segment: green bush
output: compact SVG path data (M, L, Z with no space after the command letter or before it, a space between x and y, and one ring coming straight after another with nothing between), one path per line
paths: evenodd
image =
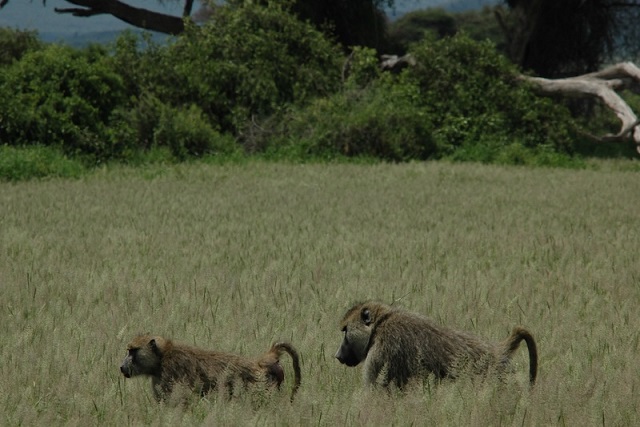
M63 155L61 151L52 147L37 146L27 147L12 147L4 145L0 145L0 179L10 181L16 181L53 176L62 177L77 177L83 174L85 170L84 166L80 161L71 159Z
M638 154L636 145L631 138L623 141L603 143L595 138L587 136L589 134L595 136L601 136L609 134L617 134L621 129L621 121L610 108L597 100L588 100L580 99L569 105L574 109L574 114L579 127L584 130L583 138L575 150L582 155L588 157L619 158L637 158ZM626 89L619 94L634 112L640 111L640 95Z
M325 100L321 100L289 117L279 140L275 139L273 149L285 149L299 157L310 157L331 158L338 156L359 157L374 157L386 160L397 161L428 158L435 150L431 134L431 126L428 118L417 114L411 102L389 101L388 94L382 87L377 90L371 90L360 94L352 93L337 94Z
M234 138L227 135L222 135L211 127L199 107L192 105L188 108L178 110L170 108L162 109L158 125L154 133L154 144L160 147L164 146L169 147L173 155L183 161L189 157L193 157L216 154L223 155L230 155L239 150Z
M174 107L197 104L209 120L222 131L236 135L252 118L262 118L270 115L286 104L307 102L316 97L332 93L339 87L342 58L340 50L309 24L301 22L285 10L273 5L267 7L252 5L233 7L219 7L209 23L202 26L189 26L184 34L165 49L156 49L137 57L130 41L121 43L114 60L124 64L123 58L141 65L127 68L135 70L139 68L140 73L132 77L144 91L150 92L164 103Z
M413 159L442 158L491 162L538 164L553 163L569 158L573 141L571 116L565 108L535 94L529 87L517 80L517 70L495 51L490 43L478 43L461 36L439 41L426 41L412 48L418 63L397 75L373 72L370 65L375 56L374 51L356 50L351 61L352 67L343 91L285 115L277 126L272 126L266 134L270 141L261 143L272 151L283 151L298 156L310 155L324 157L349 156L370 156L393 161ZM548 155L549 151L558 153L557 157Z
M419 65L406 69L407 82L416 86L420 96L419 102L423 112L433 119L434 131L433 136L442 156L453 156L459 158L462 152L483 152L483 161L494 161L504 147L514 143L526 148L534 148L540 145L551 147L560 153L571 153L575 142L574 123L568 110L550 99L537 96L531 88L517 79L518 70L495 50L491 42L474 42L463 35L437 41L427 40L413 46L411 51ZM466 148L454 155L462 147Z
M147 93L143 93L138 98L134 97L131 101L132 106L126 105L118 108L114 110L111 120L110 139L115 142L118 141L132 141L132 151L148 151L154 144L154 134L159 124L163 111L170 107L164 104L156 97ZM132 152L124 153L124 158L128 158L137 153Z
M136 149L126 153L123 158L137 162L146 157L145 152L149 153L158 148L166 148L174 159L180 161L188 158L209 155L227 156L239 152L240 147L232 136L219 133L210 123L196 104L180 108L175 108L163 103L155 96L148 94L143 94L130 109L119 109L114 112L110 137L114 142L119 140L136 141Z
M0 77L0 98L4 100L0 105L0 143L12 145L51 145L63 147L66 153L77 154L88 157L94 162L113 157L123 148L119 144L113 145L107 136L110 117L114 109L126 100L122 79L104 60L106 53L98 48L78 50L59 45L50 45L45 48L26 53L22 59L5 68L4 72Z

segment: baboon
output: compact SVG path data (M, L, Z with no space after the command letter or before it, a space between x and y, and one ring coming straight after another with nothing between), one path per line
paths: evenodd
M341 326L344 338L340 347L335 356L343 364L352 367L364 362L364 384L388 387L392 384L401 389L413 378L420 377L424 378L431 374L438 380L449 378L454 379L466 370L476 374L486 374L491 368L500 378L508 369L510 360L522 340L526 342L529 353L529 380L532 387L536 380L538 355L534 339L528 331L521 327L515 327L510 335L505 341L498 343L489 343L468 333L451 329L438 325L429 318L381 303L371 301L357 304L348 310L341 321Z
M209 351L194 347L175 343L160 336L139 335L130 342L127 348L127 354L120 367L121 373L127 378L142 375L151 376L154 395L157 401L161 401L169 397L175 386L183 386L203 396L212 391L225 388L231 398L234 394L234 388L240 386L246 389L250 384L261 383L270 388L274 386L279 389L284 379L284 371L278 360L284 351L291 356L294 370L294 383L291 394L292 401L301 383L300 365L298 352L291 344L284 342L275 343L266 353L255 359L225 352Z

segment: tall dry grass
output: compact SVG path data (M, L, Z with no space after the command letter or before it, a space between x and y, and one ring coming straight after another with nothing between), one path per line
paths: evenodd
M2 294L0 309L0 423L7 425L140 425L211 424L228 425L638 425L640 407L638 365L640 309L640 174L632 172L536 169L438 163L398 165L294 165L256 163L230 166L183 165L170 169L106 171L84 179L0 184L0 278ZM517 352L515 380L504 385L466 380L434 386L429 382L402 395L363 391L360 368L345 368L332 357L342 338L336 323L350 303L369 298L392 301L454 327L467 329L490 339L502 340L516 323L530 328L537 337L540 355L539 382L532 392L527 391L526 347ZM118 369L128 339L138 332L154 332L202 347L258 355L276 338L295 343L303 357L303 385L293 405L288 403L288 390L259 405L249 397L227 402L212 396L183 408L154 403L148 379L123 380ZM284 367L290 376L290 361L284 357Z

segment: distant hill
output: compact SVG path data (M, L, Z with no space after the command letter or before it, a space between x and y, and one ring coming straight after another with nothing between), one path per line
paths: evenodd
M83 46L91 43L107 43L114 40L125 29L139 31L133 27L111 16L103 15L86 18L76 17L66 14L55 13L54 8L66 8L74 6L62 0L48 0L44 6L41 1L10 0L8 4L0 11L0 27L7 27L32 30L36 30L45 42L64 42L77 47ZM500 0L396 0L393 8L386 11L391 19L396 19L410 11L432 7L441 7L451 11L478 9L485 5L495 4ZM146 7L161 12L174 15L180 15L183 1L176 1L152 2L148 0L123 0L127 3L137 7ZM166 36L158 35L158 40L162 40ZM200 3L197 0L195 7Z

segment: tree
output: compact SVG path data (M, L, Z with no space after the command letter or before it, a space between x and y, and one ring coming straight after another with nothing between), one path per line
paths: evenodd
M600 141L623 141L632 139L640 153L640 131L639 122L634 112L618 93L625 90L637 91L640 83L640 70L631 62L618 63L600 70L605 64L614 62L621 56L637 56L639 31L636 24L640 11L640 0L503 0L509 10L497 8L496 16L507 37L509 57L523 69L540 77L521 76L521 79L533 84L541 94L549 96L561 96L597 99L614 112L623 125L618 133L594 138Z
M341 44L346 50L350 50L355 46L371 47L383 51L387 45L387 25L383 7L392 7L395 0L255 0L227 0L228 4L236 6L250 4L260 4L265 5L271 3L279 4L291 11L302 21L309 21L318 29Z
M292 9L303 21L308 20L321 30L332 36L346 48L350 49L355 46L364 46L382 50L386 49L386 35L387 27L385 15L382 10L383 6L392 7L395 0L295 0Z
M637 18L640 0L503 0L508 9L497 9L496 15L508 40L508 49L511 60L522 68L542 77L561 77L592 72L600 68L618 53L637 49L637 25L622 25L633 17Z
M40 45L36 32L28 31L13 30L5 28L0 28L0 66L11 64L13 62L20 59L26 52L37 49Z

